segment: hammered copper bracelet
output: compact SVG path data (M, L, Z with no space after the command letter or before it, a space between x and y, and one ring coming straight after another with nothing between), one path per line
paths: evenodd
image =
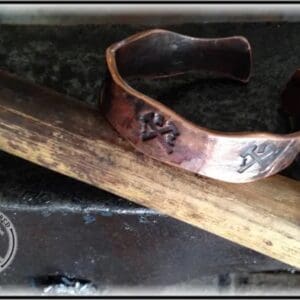
M225 38L209 39L203 39L186 36L169 31L156 29L136 34L120 42L114 44L107 49L106 54L108 73L101 95L101 109L107 119L120 135L127 140L139 151L155 159L201 175L229 182L249 182L275 174L290 165L300 151L300 131L284 135L268 133L227 133L211 130L195 125L157 101L141 93L129 86L124 79L130 77L161 77L172 76L192 71L205 71L243 82L248 82L251 70L251 47L245 38L237 36Z

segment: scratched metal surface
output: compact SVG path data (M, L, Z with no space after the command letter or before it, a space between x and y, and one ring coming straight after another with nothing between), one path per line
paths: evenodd
M74 212L59 207L55 210L45 212L42 210L21 210L1 209L11 220L16 228L19 240L17 255L11 266L0 275L0 286L11 284L22 286L42 287L39 283L39 278L49 275L62 275L72 278L89 280L100 289L110 286L142 286L146 287L170 285L187 283L203 276L219 274L223 276L231 272L256 272L270 270L289 270L289 268L266 257L170 218L158 216L149 212L133 211L123 214L112 212L108 213L96 208Z
M101 285L152 285L181 283L198 278L205 274L226 273L236 271L285 270L289 267L264 256L182 223L163 216L105 192L0 152L0 209L14 221L20 240L19 251L14 264L0 276L0 285L17 284L31 286L37 285L35 278L49 274L65 274L71 277L81 277ZM201 80L194 76L183 77L151 82L138 80L131 83L136 87L173 107L177 111L198 124L221 130L264 130L276 132L287 132L289 128L287 120L278 112L280 104L280 93L294 69L300 66L300 44L299 40L300 24L251 23L247 24L218 24L169 26L164 28L182 33L202 37L216 37L232 35L244 35L249 39L254 51L254 75L248 86L227 81ZM0 26L0 67L61 92L91 103L96 103L105 68L104 51L107 46L132 34L151 27L139 26L98 26L25 26Z

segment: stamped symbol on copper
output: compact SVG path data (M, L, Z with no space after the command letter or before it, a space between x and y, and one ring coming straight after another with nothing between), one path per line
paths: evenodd
M163 115L159 113L149 112L140 116L139 121L140 119L141 125L141 137L142 141L152 140L150 139L158 138L160 142L163 146L168 154L171 154L175 145L176 138L179 134L178 129L172 121L166 121Z
M259 171L264 172L269 165L283 152L284 148L280 147L278 147L272 143L262 143L264 144L256 145L252 145L246 148L240 155L243 159L243 160L238 171L239 173L243 173L244 172L252 166L256 164L258 164L260 167Z

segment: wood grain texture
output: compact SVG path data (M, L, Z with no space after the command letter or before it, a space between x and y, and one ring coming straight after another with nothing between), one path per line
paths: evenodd
M0 148L7 152L66 175L103 189L140 204L151 208L237 243L296 267L300 268L300 183L281 176L275 176L257 182L237 185L217 181L201 177L163 164L136 152L114 132L101 116L100 112L82 103L66 97L48 89L42 88L0 71Z

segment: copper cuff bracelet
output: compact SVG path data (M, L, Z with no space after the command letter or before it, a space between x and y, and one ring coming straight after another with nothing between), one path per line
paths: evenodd
M226 133L208 129L195 125L157 101L141 93L129 86L124 79L130 77L161 77L172 76L192 71L207 71L224 77L243 82L248 82L251 70L251 49L247 39L238 36L214 39L201 39L182 35L172 32L158 29L139 33L109 47L106 52L108 74L103 87L100 101L102 111L107 119L120 135L127 140L139 151L155 159L201 175L229 182L249 182L275 174L291 164L300 151L300 131L284 135L268 133Z

